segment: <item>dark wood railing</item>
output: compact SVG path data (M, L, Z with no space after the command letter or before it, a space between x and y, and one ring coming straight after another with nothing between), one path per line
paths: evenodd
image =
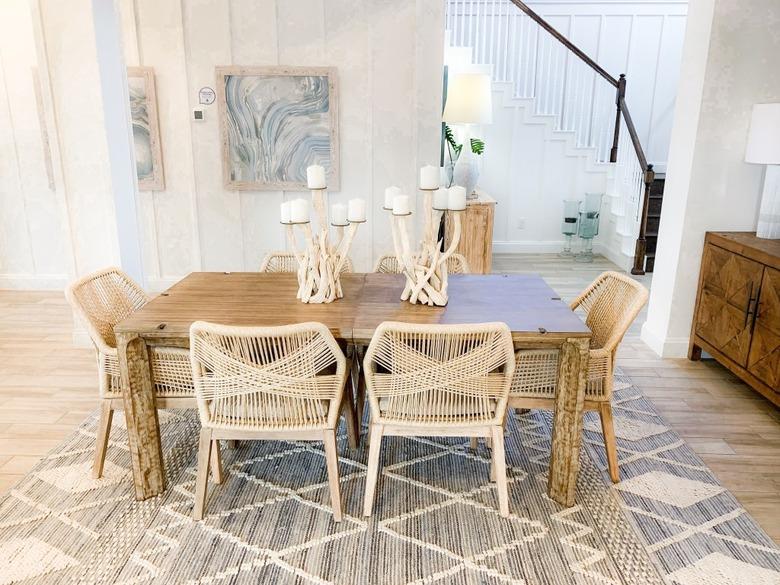
M613 136L613 144L610 154L610 162L617 162L619 136L621 116L624 121L641 168L643 172L644 189L642 205L640 229L635 248L634 263L631 272L636 275L644 274L646 251L646 232L650 189L655 177L652 165L648 163L636 129L625 101L626 87L626 76L622 73L617 80L521 0L511 0L512 3L553 37L603 78L616 88L616 107L615 126Z

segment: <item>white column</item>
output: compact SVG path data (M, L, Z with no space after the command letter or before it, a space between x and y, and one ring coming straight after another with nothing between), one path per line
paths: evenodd
M122 33L119 10L114 0L92 0L93 17L101 90L103 101L105 132L107 140L111 183L113 192L120 260L123 270L140 283L144 284L144 274L142 262L141 243L136 197L137 189L132 127L130 119L128 84L122 44Z

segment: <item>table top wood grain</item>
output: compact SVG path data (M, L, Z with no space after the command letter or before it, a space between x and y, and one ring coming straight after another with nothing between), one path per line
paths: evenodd
M538 275L451 275L449 282L449 304L445 307L429 307L400 301L404 280L402 275L353 273L341 276L345 297L329 304L304 304L296 299L297 282L295 273L217 273L197 272L189 275L116 326L116 332L137 334L151 343L187 342L190 324L198 320L241 326L274 326L311 321L324 323L339 340L367 344L379 323L388 320L433 324L450 324L498 321L507 323L516 342L522 341L529 346L558 344L567 338L591 336L589 329Z

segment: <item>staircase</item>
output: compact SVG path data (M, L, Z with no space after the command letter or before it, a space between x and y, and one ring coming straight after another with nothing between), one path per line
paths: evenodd
M514 148L505 135L519 124L524 125L520 132L514 131L522 142L532 133L544 144L545 156L534 163L512 156L512 169L490 168L496 161L486 157L481 184L490 192L489 177L503 176L509 185L525 185L524 197L580 198L587 191L606 192L602 217L602 230L596 241L597 249L619 265L638 275L653 269L657 236L657 225L664 180L656 181L652 166L648 164L625 100L626 76L613 77L520 0L496 0L466 3L461 0L447 0L448 45L445 63L468 63L489 69L494 79L494 124L483 129L488 148ZM511 205L543 209L545 217L532 216L534 229L561 223L561 208L551 210L538 201L517 202L514 192ZM511 242L522 227L505 225L506 237ZM524 223L523 211L510 210L518 223ZM541 135L533 127L544 127ZM575 168L573 178L565 179Z
M663 200L663 196L665 184L665 178L657 176L650 187L649 198L647 222L646 239L647 243L646 248L646 253L645 272L653 272L654 268L656 253L659 225Z

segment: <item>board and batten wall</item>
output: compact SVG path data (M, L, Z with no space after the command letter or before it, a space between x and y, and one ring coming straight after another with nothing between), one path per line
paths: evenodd
M55 288L63 285L67 277L67 246L60 221L61 217L57 194L53 182L51 159L46 160L51 138L47 135L41 107L42 96L38 78L37 54L29 0L4 0L0 5L0 226L0 288Z
M215 87L216 65L334 66L339 71L341 190L331 195L331 203L361 196L367 199L370 220L360 228L351 253L359 270L369 270L376 257L392 248L388 218L380 209L385 187L395 184L413 193L419 167L439 161L444 25L444 3L425 0L222 0L118 0L126 65L153 66L155 73L166 190L138 193L138 212L146 287L160 291L194 270L256 270L266 252L287 247L284 231L278 222L280 202L309 193L229 191L223 187L217 104L205 107L205 122L192 122L192 109L198 107L197 92L203 86ZM72 277L119 261L117 221L112 194L91 0L4 0L0 5L2 63L0 93L0 191L4 232L0 254L0 287L60 288ZM38 55L45 119L51 145L54 186L49 190L29 64L34 65Z
M215 87L215 65L249 65L332 66L338 69L340 112L341 189L330 195L330 202L344 202L353 197L367 198L369 221L360 227L350 253L358 269L369 271L376 257L392 248L388 217L380 211L384 188L394 183L408 190L414 189L418 166L438 163L443 51L443 3L417 0L388 3L381 0L203 0L196 3L173 0L120 0L127 65L152 66L155 70L166 187L164 191L139 193L145 270L150 288L163 288L192 270L256 270L266 252L287 248L284 229L278 223L280 203L301 196L302 192L230 191L223 188L218 105L198 106L197 93L202 86ZM197 106L206 110L204 122L191 122L191 110Z

